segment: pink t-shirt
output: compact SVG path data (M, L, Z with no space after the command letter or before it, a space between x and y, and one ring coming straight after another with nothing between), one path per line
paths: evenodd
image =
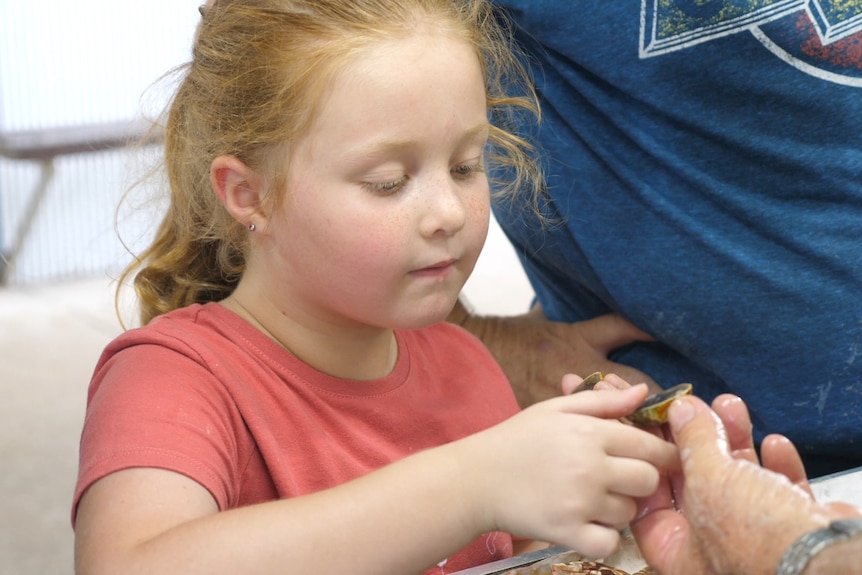
M396 332L399 352L395 367L387 377L370 381L345 380L327 375L309 367L231 311L215 303L184 308L157 318L145 327L124 333L106 348L96 368L89 390L87 412L81 442L79 477L74 496L72 519L82 493L94 482L111 473L130 467L157 467L185 474L208 489L222 510L318 491L347 481L420 450L455 440L500 422L518 411L516 400L502 371L481 343L463 329L444 322L422 330ZM428 573L447 573L511 556L511 536L501 533L487 534Z

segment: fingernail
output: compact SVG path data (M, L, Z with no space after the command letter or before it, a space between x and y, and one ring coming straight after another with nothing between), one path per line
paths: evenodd
M728 394L724 394L719 397L717 405L722 406L720 407L725 407L731 404L740 403L743 401L739 396Z
M669 409L669 418L672 429L675 431L679 430L692 420L695 414L695 410L693 405L680 399L678 399L673 401Z

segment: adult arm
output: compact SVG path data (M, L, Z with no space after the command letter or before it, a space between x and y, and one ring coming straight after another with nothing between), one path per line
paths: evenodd
M647 390L640 386L623 392L599 392L554 398L521 412L501 424L458 441L411 456L346 484L314 494L220 512L208 491L183 475L159 469L130 469L105 476L90 487L79 502L76 530L76 572L80 575L159 573L256 574L335 572L356 575L382 573L417 573L450 555L481 534L497 530L576 547L596 556L611 552L619 538L616 528L628 523L635 514L635 497L644 497L656 489L659 467L671 466L678 456L672 444L616 421L643 400Z
M862 536L858 535L848 540L829 546L814 557L803 572L803 575L833 575L837 574L848 575L862 575Z
M460 325L472 333L482 341L503 369L511 384L520 405L524 407L561 393L560 382L564 374L577 373L584 376L594 372L614 373L631 383L647 383L654 392L660 388L649 376L632 367L612 362L607 359L611 351L637 341L652 341L651 337L617 314L608 314L591 320L573 323L554 322L547 319L538 303L529 313L513 316L482 316L471 313L460 299L447 319L451 322Z

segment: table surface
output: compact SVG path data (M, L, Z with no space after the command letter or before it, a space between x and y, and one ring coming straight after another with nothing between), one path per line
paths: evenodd
M811 485L817 499L823 502L840 501L849 503L862 508L862 467L861 467L811 480Z

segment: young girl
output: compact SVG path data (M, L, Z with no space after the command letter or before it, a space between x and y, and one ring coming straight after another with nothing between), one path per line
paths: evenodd
M506 379L478 340L445 320L479 254L490 219L486 162L501 162L520 184L537 181L518 139L488 121L534 106L531 98L508 97L500 85L526 79L488 5L481 0L217 0L204 6L191 62L170 108L165 154L172 201L153 244L132 268L145 326L123 334L105 350L91 382L74 507L78 574L448 573L514 554L531 539L570 545L595 556L610 552L635 509L634 498L654 492L660 467L673 464L675 449L656 437L616 421L645 398L645 387L560 397L520 412Z

